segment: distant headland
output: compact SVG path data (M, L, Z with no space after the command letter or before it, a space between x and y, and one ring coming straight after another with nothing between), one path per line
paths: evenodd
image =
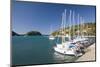
M12 36L41 36L42 34L40 32L36 31L30 31L25 34L21 34L17 33L14 31L12 31Z

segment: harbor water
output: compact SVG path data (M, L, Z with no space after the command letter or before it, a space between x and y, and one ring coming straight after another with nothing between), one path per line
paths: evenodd
M27 37L23 36L12 36L12 64L15 65L24 65L31 64L35 65L40 64L46 64L57 63L72 62L73 62L78 59L78 57L72 56L62 55L58 53L55 52L53 48L55 45L56 47L57 39L53 40L49 40L48 36L25 36Z

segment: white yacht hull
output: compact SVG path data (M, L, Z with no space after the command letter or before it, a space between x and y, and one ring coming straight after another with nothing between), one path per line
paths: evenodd
M50 40L54 40L55 38L50 36L49 38Z
M66 48L62 48L62 45L56 45L58 46L54 47L54 50L59 53L61 54L74 56L81 56L82 54L83 53L76 54L74 50L72 49Z
M77 38L73 40L74 43L79 41L83 42L82 41L88 40L88 38Z
M49 38L50 40L54 40L56 38Z
M58 47L54 47L54 50L59 53L67 55L74 55L76 54L72 51L69 51L57 48Z

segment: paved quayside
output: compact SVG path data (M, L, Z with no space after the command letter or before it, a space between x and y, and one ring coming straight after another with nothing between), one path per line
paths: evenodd
M90 46L86 49L86 53L78 59L77 58L76 62L79 61L95 61L95 42L94 44Z

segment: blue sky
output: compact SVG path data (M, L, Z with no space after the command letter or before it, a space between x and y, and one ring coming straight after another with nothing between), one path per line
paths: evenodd
M50 34L50 26L52 26L53 30L54 31L58 29L59 29L59 28L61 24L61 15L65 8L66 10L67 8L67 15L69 15L69 10L71 10L75 11L76 16L78 13L82 16L84 17L86 23L87 22L95 22L95 7L93 6L86 6L74 5L54 4L50 4L42 3L26 2L20 2L16 1L18 2L13 2L12 7L12 30L13 30L18 33L22 34L27 32L32 31L32 30L41 32L43 34Z

